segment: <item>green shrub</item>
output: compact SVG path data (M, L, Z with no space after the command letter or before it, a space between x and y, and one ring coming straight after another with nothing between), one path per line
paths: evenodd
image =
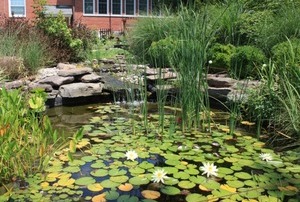
M300 39L292 39L278 44L273 47L272 50L272 57L274 62L278 65L284 66L288 66L299 65L300 63Z
M235 52L235 46L228 44L226 45L218 43L216 43L209 49L208 54L208 59L211 60L212 60L212 67L217 67L214 69L210 69L209 71L210 73L214 73L217 71L224 71L228 72L228 71L230 67L230 63L232 54Z
M257 68L259 68L266 62L266 58L264 54L260 49L253 46L240 46L238 48L237 46L235 53L232 55L231 59L231 63L230 72L232 76L239 79L243 79L249 77L256 78L258 77L258 73Z
M152 43L149 49L149 54L151 58L151 63L158 67L163 67L170 66L170 62L169 60L170 54L174 49L176 46L176 41L171 37L167 37L156 42L152 42Z

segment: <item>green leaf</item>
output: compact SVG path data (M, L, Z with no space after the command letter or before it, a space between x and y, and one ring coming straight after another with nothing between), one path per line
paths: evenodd
M172 186L165 186L161 188L160 191L165 194L168 195L175 195L180 194L180 189L177 188Z

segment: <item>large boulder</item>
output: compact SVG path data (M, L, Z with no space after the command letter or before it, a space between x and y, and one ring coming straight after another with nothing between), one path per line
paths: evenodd
M49 84L54 87L56 87L60 86L64 84L72 83L74 81L74 77L70 76L66 77L58 76L53 75L55 76L50 76L38 81L39 83L44 84Z
M99 95L102 93L103 85L102 83L73 83L71 84L67 84L60 86L59 91L60 94L62 98L68 98L87 97L92 96Z

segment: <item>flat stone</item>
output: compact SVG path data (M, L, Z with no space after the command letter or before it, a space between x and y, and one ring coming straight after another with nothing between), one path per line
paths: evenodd
M218 76L214 75L208 75L207 77L207 81L209 86L218 88L229 87L233 86L237 81L237 80L231 78Z
M61 76L65 77L72 76L76 76L88 74L92 72L93 72L92 68L84 67L83 68L67 69L63 69L58 71L58 75Z
M85 83L95 83L100 81L102 77L94 73L90 73L92 74L89 74L82 76L80 80Z
M157 68L146 68L146 72L145 70L146 75L155 75L159 74L160 70ZM162 74L163 73L165 73L169 72L169 69L161 69Z
M99 95L101 94L103 88L103 84L101 83L74 83L70 84L67 84L60 86L59 91L62 98L68 98L85 97Z
M17 81L6 82L4 85L5 88L9 90L10 89L17 89L22 87L28 83L24 80L15 80Z
M53 87L49 84L43 84L32 82L28 85L29 89L30 90L34 90L38 88L44 89L46 93L47 92L51 92L53 91Z
M68 69L75 69L76 67L76 65L74 64L68 64L62 63L58 63L57 68L58 69L63 69L67 70Z
M44 79L44 78L52 76L57 76L58 69L55 67L53 68L43 68L39 70L38 71L36 76L36 80Z
M165 72L167 73L163 73L162 72L161 77L158 75L151 75L147 76L147 79L152 81L160 79L166 80L169 79L173 79L177 78L177 74L174 72Z
M51 86L55 86L55 87L70 83L74 81L74 77L72 76L65 77L59 76L50 76L38 81L38 83L43 84L50 84Z

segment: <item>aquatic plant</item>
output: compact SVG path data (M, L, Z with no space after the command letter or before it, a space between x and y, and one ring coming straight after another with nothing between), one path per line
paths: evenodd
M163 169L158 169L156 170L155 170L152 176L152 181L156 183L162 182L163 184L164 182L164 180L170 178L167 176L167 172Z
M207 177L212 176L217 176L217 172L218 172L217 166L214 165L214 163L205 162L202 164L204 165L199 168L203 171L205 171L201 174L204 175L205 175L206 173Z

